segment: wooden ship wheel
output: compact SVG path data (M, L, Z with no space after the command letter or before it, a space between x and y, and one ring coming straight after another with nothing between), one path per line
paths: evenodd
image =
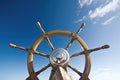
M94 51L98 51L97 50L109 48L109 45L104 45L104 46L93 49L88 49L87 45L86 44L79 35L78 35L83 28L84 28L85 24L86 23L82 23L80 27L76 33L72 33L68 31L58 30L56 30L49 32L46 33L41 26L39 22L37 22L37 26L39 27L43 34L35 41L30 49L25 48L20 46L16 46L15 44L11 44L10 42L9 46L13 48L17 48L21 50L27 51L29 54L28 53L27 63L28 71L29 75L27 79L25 80L39 80L37 76L42 72L47 69L47 68L52 67L52 69L50 75L49 80L73 80L70 76L67 71L67 67L68 67L78 74L80 76L79 80L90 80L89 77L90 70L91 68L91 64L90 53ZM51 36L57 36L55 35L59 36L60 35L65 36L71 38L70 42L67 44L66 48L59 48L55 49L51 42L49 38ZM44 67L36 72L35 71L33 65L33 57L35 54L45 57L49 58L49 64ZM72 66L69 62L70 59L74 57L75 57L80 55L84 55L85 57L85 64L83 72L81 72ZM52 51L49 55L41 52L39 52L36 50L40 44L43 40L43 39L47 40L47 41L49 45L52 50ZM77 53L70 55L68 52L68 50L71 45L75 40L79 45L80 45L83 50L82 52Z

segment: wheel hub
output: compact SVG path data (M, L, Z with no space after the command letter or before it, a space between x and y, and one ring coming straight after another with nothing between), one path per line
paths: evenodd
M51 65L55 67L56 66L63 66L67 65L67 64L69 61L69 55L68 51L62 48L58 48L58 49L53 50L51 54L50 55L49 60L50 58L50 63L53 64Z

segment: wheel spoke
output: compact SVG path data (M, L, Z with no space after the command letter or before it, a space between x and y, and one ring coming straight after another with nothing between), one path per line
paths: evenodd
M49 55L48 55L44 53L35 51L34 54L41 55L41 56L49 58Z
M82 76L82 73L78 71L78 70L74 68L69 64L68 63L68 67L78 74L80 76Z
M93 51L97 51L102 49L106 49L109 48L109 45L105 45L97 48L87 50L77 53L74 54L70 56L70 58L79 56L80 55L93 52Z
M51 49L54 50L54 48L49 38L50 37L45 37L45 38L47 41Z
M45 33L45 32L40 23L41 22L38 22L36 23L39 28L42 32L44 35Z
M35 72L36 76L37 75L44 71L51 66L49 63L48 65L39 70L40 71Z
M79 34L84 27L85 27L85 23L82 23L80 27L76 33L77 34Z
M44 34L46 34L46 33L39 22L37 22L37 25L42 32L45 36L45 38L47 41L51 49L54 50L54 48L48 36Z
M55 73L56 69L52 68L50 75L49 80L53 80L52 79Z
M80 55L84 54L84 51L83 51L79 53L75 53L71 55L70 54L70 58L79 56Z
M65 49L68 50L72 43L73 43L74 39L72 38L71 40L67 45Z
M32 53L43 56L49 58L49 54L48 56L47 54L36 51L32 50L33 49L29 49L19 46L14 45L16 44L11 44L11 43L8 45L12 48L16 48L22 50L27 51L31 53Z
M12 48L16 48L21 50L28 51L28 49L20 46L15 45L15 44L10 43L9 46Z
M84 27L85 25L85 23L82 23L80 27L76 33L74 34L78 35ZM75 39L73 37L71 40L67 45L65 49L68 50L71 45Z

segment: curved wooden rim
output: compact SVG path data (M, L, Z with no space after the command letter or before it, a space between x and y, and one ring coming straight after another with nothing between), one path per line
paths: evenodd
M48 37L57 35L61 35L66 36L72 38L74 38L79 44L80 46L81 44L81 48L84 50L87 50L88 48L85 42L77 35L67 31L60 30L56 30L54 31L49 32L45 34L44 34L37 39L33 44L31 48L32 50L36 50L38 46L42 41L44 38L44 37L48 36ZM87 76L87 78L90 72L91 64L90 55L89 54L85 54L85 67L83 72L83 76ZM33 62L33 53L29 53L27 61L27 63L29 75L31 75L35 73L32 62Z

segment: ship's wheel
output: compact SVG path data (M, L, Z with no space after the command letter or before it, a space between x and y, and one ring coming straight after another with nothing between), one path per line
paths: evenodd
M78 80L91 80L88 77L90 72L91 66L90 52L97 51L97 50L109 48L109 46L108 45L104 45L104 46L93 49L88 49L87 45L86 44L79 35L78 35L85 25L85 23L82 23L82 24L78 30L75 34L68 31L58 30L56 30L49 32L46 33L41 26L39 22L37 22L37 26L39 27L43 34L35 41L30 49L25 48L23 47L17 46L13 44L10 43L9 46L13 48L17 48L23 50L28 51L29 55L28 53L27 64L28 68L29 76L26 80L39 80L37 76L42 72L47 69L47 68L52 67L52 69L50 75L49 80L72 80L70 76L68 74L66 68L68 67L78 74L80 77L80 79ZM60 35L65 36L71 38L70 42L66 45L66 48L56 48L58 49L54 48L54 47L51 42L49 38L51 36L58 36ZM37 54L41 56L49 58L49 64L44 67L36 72L34 71L33 62L33 57L36 53ZM69 60L73 57L79 56L81 55L85 55L85 64L83 72L81 72L72 66L73 65L69 63ZM52 50L49 55L44 53L39 52L36 50L40 44L43 40L43 39L47 40L47 41L49 45ZM77 53L70 55L68 51L69 48L74 41L75 41L80 45L83 50L82 52Z

